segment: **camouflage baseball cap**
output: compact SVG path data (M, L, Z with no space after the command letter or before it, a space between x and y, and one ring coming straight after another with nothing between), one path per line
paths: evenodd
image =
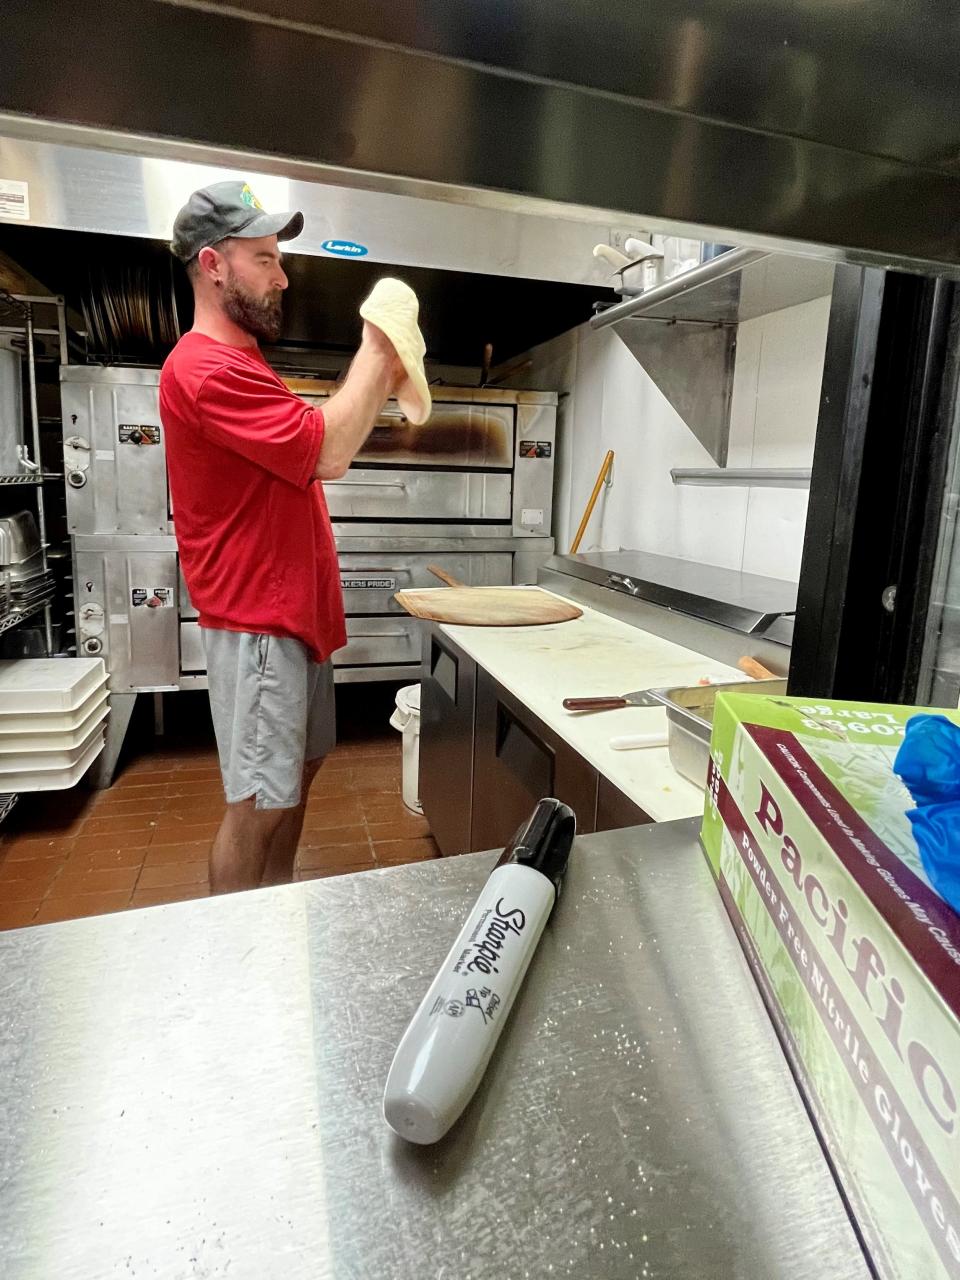
M299 235L303 227L303 216L301 212L266 213L246 181L232 180L213 184L192 194L175 219L171 249L182 262L189 262L202 248L214 245L227 238L251 238L274 235L281 241L291 239Z

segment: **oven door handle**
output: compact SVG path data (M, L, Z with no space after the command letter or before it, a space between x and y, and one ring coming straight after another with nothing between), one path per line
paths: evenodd
M410 632L406 630L392 631L381 631L367 632L348 629L348 641L355 638L369 638L373 639L388 638L410 638Z
M406 568L358 567L341 568L341 577L351 576L403 577L412 578L412 570Z
M331 482L341 486L372 488L390 488L407 489L406 483L402 481L364 481L341 479Z

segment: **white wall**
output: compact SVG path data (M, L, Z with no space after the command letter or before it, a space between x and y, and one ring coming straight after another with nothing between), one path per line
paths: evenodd
M561 391L555 529L558 551L567 552L607 448L615 450L613 485L602 493L580 551L635 549L793 580L798 578L808 494L806 490L709 488L673 485L670 468L716 465L628 349L610 329L596 330L583 326L534 350L532 367L513 384ZM812 459L830 299L823 298L740 324L731 411L729 466L809 467Z

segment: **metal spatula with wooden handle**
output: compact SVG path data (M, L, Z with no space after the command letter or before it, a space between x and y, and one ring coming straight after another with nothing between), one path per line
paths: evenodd
M394 598L410 615L427 620L454 625L493 626L519 626L542 625L572 620L582 616L582 609L537 587L474 587L466 585L436 566L430 565L428 570L446 584L446 588L412 589L396 593Z
M597 711L622 708L626 706L663 706L663 698L653 691L641 690L618 696L571 698L564 699L562 704L565 710L576 712ZM740 669L754 680L779 679L756 659L744 656L736 663ZM710 683L708 679L700 683Z
M632 692L618 696L573 697L564 699L562 705L565 710L577 712L598 711L622 708L628 706L650 707L663 705L662 701L652 693L644 690Z

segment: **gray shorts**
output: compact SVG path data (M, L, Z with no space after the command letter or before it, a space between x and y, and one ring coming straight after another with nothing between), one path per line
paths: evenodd
M320 759L331 751L336 741L333 674L331 663L313 663L304 645L295 639L203 628L202 635L207 661L210 702L227 803L235 803L255 796L257 809L284 809L296 806L300 799L303 763Z

